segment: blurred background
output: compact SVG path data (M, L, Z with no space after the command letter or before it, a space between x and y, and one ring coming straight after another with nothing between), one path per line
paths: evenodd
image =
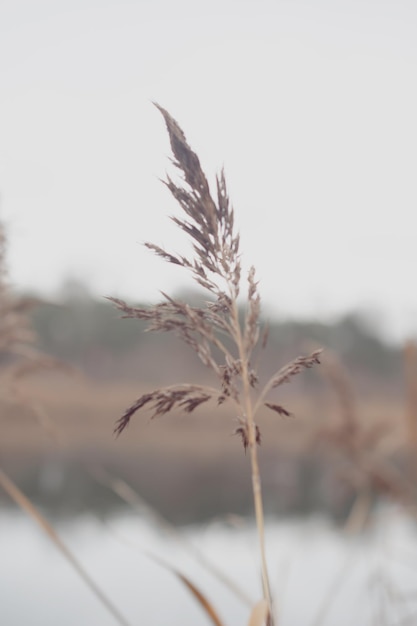
M123 320L105 296L115 296L143 306L159 300L161 291L198 304L203 297L184 270L164 263L142 245L147 240L183 255L188 245L168 217L179 212L160 179L171 170L169 144L163 120L151 102L161 103L182 126L210 181L223 165L234 205L245 269L254 263L260 283L264 321L270 323L269 342L259 368L263 380L296 356L324 347L323 364L286 385L275 398L294 416L284 419L271 412L261 416L263 438L260 459L277 596L283 599L282 624L330 623L414 623L417 581L412 573L417 561L414 522L417 432L417 299L414 282L417 254L416 238L417 94L417 7L411 0L221 1L50 1L4 0L0 7L0 212L6 241L2 248L0 459L2 470L51 522L135 624L138 620L136 576L143 586L140 616L151 624L190 624L205 619L173 576L127 545L136 541L185 569L223 604L225 623L247 623L248 608L232 603L217 580L207 580L170 536L175 528L238 577L249 571L242 583L255 599L260 594L253 527L250 467L237 436L232 408L206 405L193 415L172 415L152 421L140 414L118 440L112 435L115 421L141 394L158 386L184 382L214 382L194 354L174 337L147 333L139 320ZM1 623L18 626L34 614L41 624L114 623L85 588L34 523L0 489L0 546L6 556L0 569ZM165 607L146 602L158 588L169 599ZM380 555L389 537L397 564ZM40 559L44 559L45 588L36 581ZM297 590L307 587L304 608L297 601ZM345 562L350 553L360 562L362 549L368 564ZM319 599L341 594L332 608ZM341 571L337 594L329 591ZM57 601L45 601L52 587ZM367 603L355 602L367 589ZM119 583L124 570L130 583ZM408 569L399 553L408 555Z

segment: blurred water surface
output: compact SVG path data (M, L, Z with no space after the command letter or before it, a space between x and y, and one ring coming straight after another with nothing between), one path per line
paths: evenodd
M360 536L347 536L323 518L269 520L267 527L267 546L272 580L281 626L300 626L417 623L417 531L415 522L391 507L379 515L376 521ZM167 536L143 519L125 514L102 521L92 516L57 522L55 526L59 534L98 585L132 625L147 624L154 626L188 626L211 623L182 583L171 573L146 554L150 552L181 571L203 590L215 606L226 625L235 626L248 623L249 610L223 585L197 563L173 537ZM21 513L3 509L0 515L0 624L7 626L37 625L48 626L99 625L110 626L116 623L40 529ZM253 526L243 523L238 527L214 522L203 526L189 527L180 531L241 586L254 602L261 596L256 534Z

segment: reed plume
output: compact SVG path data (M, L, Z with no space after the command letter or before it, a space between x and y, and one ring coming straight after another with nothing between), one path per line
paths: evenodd
M174 167L179 171L181 180L178 184L169 175L164 182L182 210L182 215L170 218L191 239L193 253L187 257L166 250L150 242L144 245L168 262L187 269L198 284L206 290L209 299L204 305L196 307L162 293L162 301L146 308L130 306L121 299L110 298L125 317L147 320L149 331L174 332L193 349L201 360L214 374L218 382L218 387L190 384L173 385L144 394L128 407L116 423L115 432L118 436L125 430L134 414L143 409L150 409L152 418L164 415L175 409L190 413L207 401L214 400L220 405L227 401L233 402L236 408L237 427L234 433L241 438L245 451L249 450L255 511L260 547L264 598L269 608L269 625L273 623L272 603L265 551L263 506L257 447L261 442L261 431L257 421L260 408L265 407L281 415L289 415L289 411L279 404L265 401L269 392L292 379L295 375L319 362L320 349L309 355L299 357L275 372L263 387L259 384L257 368L254 364L254 352L266 347L267 331L261 329L260 312L260 296L254 267L250 268L246 281L246 295L244 315L239 314L238 299L242 288L240 246L240 240L234 224L234 213L229 197L223 170L216 178L214 195L211 191L198 157L189 146L181 128L165 109L156 105L164 118L170 139Z

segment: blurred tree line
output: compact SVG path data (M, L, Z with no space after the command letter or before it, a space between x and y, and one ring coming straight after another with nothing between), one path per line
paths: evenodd
M40 347L48 353L75 365L98 379L133 379L148 382L162 379L167 380L167 372L172 372L179 378L204 376L205 368L197 362L193 352L170 334L145 333L146 323L137 319L121 319L114 306L106 299L92 296L82 284L74 281L68 281L54 302L41 301L32 313L33 325L39 337ZM402 347L389 345L370 328L370 324L355 314L349 314L331 324L315 321L269 320L269 335L268 346L262 358L263 369L270 371L301 353L308 352L313 344L334 350L353 375L360 380L397 384L403 379ZM201 297L196 293L184 293L181 299L197 303ZM314 381L314 373L310 378Z

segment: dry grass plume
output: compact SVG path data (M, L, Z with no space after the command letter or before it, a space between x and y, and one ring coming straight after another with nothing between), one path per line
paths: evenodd
M115 432L119 436L125 429L136 412L149 409L152 417L164 416L174 409L190 413L211 399L220 405L227 401L235 405L237 425L235 432L241 439L245 450L249 449L256 521L259 535L263 590L263 595L269 610L269 625L274 622L265 550L262 493L258 462L257 444L261 444L261 430L257 422L261 408L265 407L280 415L289 416L289 411L281 405L266 401L269 392L292 379L295 375L319 362L320 349L299 358L277 370L264 385L260 385L254 353L266 346L267 332L262 332L260 319L261 301L254 267L250 268L246 281L242 279L239 235L235 228L234 213L229 197L224 172L216 177L214 195L211 190L198 158L188 144L181 128L165 109L156 105L164 118L170 139L174 167L180 174L178 183L168 176L164 183L177 201L182 213L170 219L192 240L192 256L181 256L152 243L145 244L148 248L168 262L186 269L197 283L207 291L208 300L202 307L195 307L163 293L161 302L146 308L134 307L119 299L111 298L124 317L147 320L149 331L167 332L172 330L188 345L214 374L218 382L217 387L184 384L165 387L143 395L130 405L116 423ZM238 298L243 290L242 284L246 283L245 311L242 319L239 313Z

